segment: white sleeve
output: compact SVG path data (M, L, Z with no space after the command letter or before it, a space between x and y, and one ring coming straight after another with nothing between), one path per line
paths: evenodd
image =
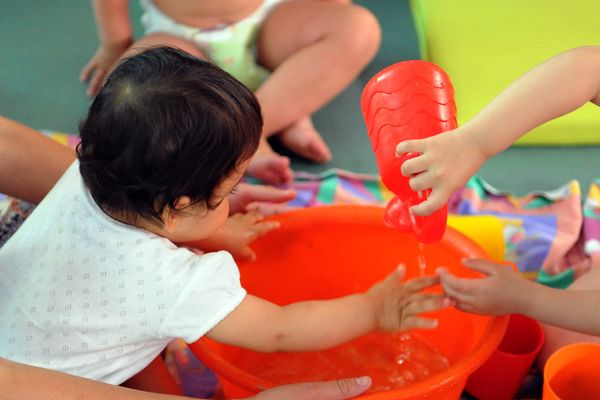
M186 257L186 262L175 268L183 268L182 274L176 274L183 278L172 294L175 298L166 312L160 328L160 337L182 338L187 344L196 341L220 322L239 305L246 295L246 291L241 287L239 271L232 257L229 253L222 251L203 255L190 254Z

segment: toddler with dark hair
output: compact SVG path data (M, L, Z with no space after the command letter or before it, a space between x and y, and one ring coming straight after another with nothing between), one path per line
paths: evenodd
M200 255L174 243L208 239L224 225L228 214L228 194L236 186L259 143L262 123L260 109L252 92L219 68L174 49L154 48L127 59L114 70L92 104L86 120L82 124L78 158L14 236L0 250L0 357L116 384L129 379L154 359L172 339L179 337L190 343L204 335L225 343L263 351L315 350L333 346L374 330L394 330L436 327L436 321L419 317L418 313L436 310L449 304L442 294L421 293L422 289L439 283L437 277L423 277L401 284L402 267L366 292L326 301L307 301L281 307L246 293L240 284L237 267L229 252L219 251Z

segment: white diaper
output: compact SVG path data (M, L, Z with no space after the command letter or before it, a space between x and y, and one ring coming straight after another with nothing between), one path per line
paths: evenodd
M276 5L287 0L266 0L251 14L242 20L231 24L226 24L210 29L202 29L182 24L175 21L156 7L152 0L139 0L144 12L141 19L146 35L159 32L168 33L193 42L209 60L234 76L252 90L256 90L268 76L269 71L257 64L255 53L256 36L261 25L272 10Z

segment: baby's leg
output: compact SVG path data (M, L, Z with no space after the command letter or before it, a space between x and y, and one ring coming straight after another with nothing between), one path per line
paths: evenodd
M316 161L327 161L330 157L329 150L308 119L310 115L345 88L358 74L376 53L380 40L380 30L378 22L370 12L360 6L338 2L310 1L288 1L277 6L262 25L257 42L259 62L274 72L256 93L262 106L265 124L263 132L267 136L283 131L281 137L284 144L297 153Z
M563 329L548 325L543 325L545 337L545 342L538 358L538 366L543 367L550 356L557 350L569 344L587 342L600 343L600 337L579 333ZM600 267L595 267L577 279L567 290L600 290ZM589 317L594 319L594 316Z

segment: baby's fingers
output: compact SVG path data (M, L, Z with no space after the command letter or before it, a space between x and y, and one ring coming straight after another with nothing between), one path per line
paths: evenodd
M264 219L264 217L259 211L255 210L252 210L242 214L240 212L242 220L246 223L250 225L254 224Z
M405 285L405 289L409 292L418 292L426 288L434 286L439 284L440 282L439 276L433 275L432 276L428 276L415 278L408 281Z
M411 316L422 313L437 311L441 309L449 307L451 303L450 299L445 294L419 294L408 300L407 304L404 309L405 318Z
M263 221L265 222L260 222L252 226L249 233L252 240L264 235L271 231L272 231L280 227L280 223L276 221Z
M416 329L434 329L438 327L438 320L436 319L425 318L416 316L409 316L403 320L402 324L401 329L405 330Z
M473 299L473 284L476 279L462 279L450 274L445 268L438 268L437 271L440 277L441 284L444 291L448 296L460 303L470 301Z
M426 200L410 208L410 212L417 216L425 216L430 215L441 208L445 205L449 197L444 190L438 189L433 189Z
M288 211L292 210L293 207L290 206L285 203L256 202L254 202L247 205L245 209L247 212L254 211L258 212L264 216L268 216L275 215Z
M494 275L507 269L513 269L508 265L507 265L482 259L470 259L466 258L461 260L464 265L469 268L476 271L489 276Z
M405 153L415 152L422 153L426 147L425 140L406 140L399 143L396 147L396 155L399 156Z
M87 95L91 97L96 95L101 87L107 72L107 69L103 67L97 66L92 77L88 86Z
M80 80L83 82L87 81L90 77L97 65L97 63L95 59L91 59L85 66L82 70L80 74Z
M256 255L252 249L248 246L240 246L239 248L232 252L235 258L239 259L244 260L254 261L256 259Z
M412 175L420 173L427 170L429 166L427 160L423 155L419 155L419 156L409 159L403 162L401 166L401 173L406 177L411 177Z

